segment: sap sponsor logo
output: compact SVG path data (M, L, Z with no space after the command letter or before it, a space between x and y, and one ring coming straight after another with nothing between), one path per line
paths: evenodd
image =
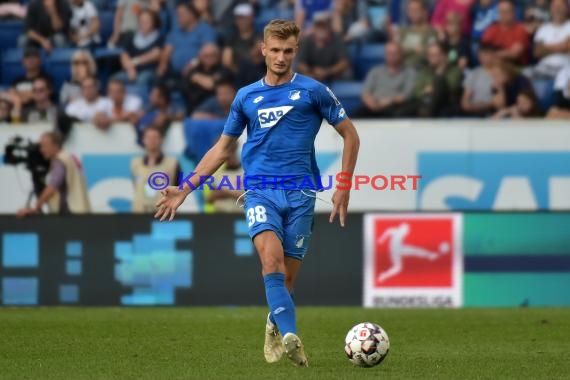
M536 152L472 153L418 153L418 172L422 174L422 179L418 189L417 208L423 210L557 210L570 208L570 152Z
M282 107L277 107L258 110L258 117L261 128L269 128L275 126L283 116L285 116L294 106L280 106Z
M254 104L256 104L260 102L262 100L263 100L264 97L263 96L260 96L256 97L253 101Z

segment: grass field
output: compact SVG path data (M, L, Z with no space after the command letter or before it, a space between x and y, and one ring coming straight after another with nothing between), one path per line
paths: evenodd
M369 378L418 379L570 379L570 309L367 310L359 308L314 308L304 307L299 309L299 334L303 338L309 359L310 368L296 368L286 359L271 365L264 362L262 351L265 309L257 308L0 308L0 379L286 379L365 379ZM343 351L345 333L351 326L362 321L372 321L382 325L390 336L391 350L387 358L380 366L366 369L355 367L347 360Z

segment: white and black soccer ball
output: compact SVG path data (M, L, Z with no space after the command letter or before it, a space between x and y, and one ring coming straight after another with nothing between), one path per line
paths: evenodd
M345 351L350 361L355 364L362 367L371 367L380 364L386 357L389 351L390 345L389 339L387 334L379 325L369 322L365 322L356 325L349 330L345 340Z

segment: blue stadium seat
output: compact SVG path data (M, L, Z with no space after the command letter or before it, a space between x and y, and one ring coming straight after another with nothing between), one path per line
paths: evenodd
M384 63L385 59L385 55L384 44L363 44L360 48L356 56L353 66L355 73L355 79L360 80L364 79L369 70L375 66Z
M225 122L225 119L215 120L195 120L190 118L184 119L184 133L187 145L184 154L195 162L199 162L207 152L215 143L219 138L223 130Z
M22 76L25 72L23 65L22 67L23 50L19 49L11 49L3 52L2 55L1 84L6 85L10 85L16 77Z
M536 94L543 111L547 111L553 105L554 101L554 81L550 79L546 79L540 78L542 79L533 79L532 82Z
M346 111L349 116L356 110L361 106L361 96L363 88L363 83L358 81L340 81L332 83L331 89L339 99Z
M113 30L114 15L115 15L114 10L100 10L99 13L99 18L101 23L101 27L100 31L101 39L105 45L112 34Z
M24 34L25 26L23 21L12 21L4 20L0 22L0 41L2 41L0 45L0 50L4 51L8 49L15 48L17 45L18 38L23 34Z
M61 87L64 82L70 79L71 75L71 65L72 57L76 50L72 48L58 48L53 50L51 54L47 58L46 63L47 67L47 71L52 75L54 82L54 87L57 93Z

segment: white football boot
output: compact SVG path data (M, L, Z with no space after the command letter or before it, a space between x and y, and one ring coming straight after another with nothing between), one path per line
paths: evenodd
M283 343L287 356L293 361L295 365L304 367L308 367L308 361L304 351L304 347L303 344L298 336L292 333L287 333L283 338Z
M274 363L279 361L282 357L284 352L283 341L278 329L277 325L273 324L270 320L268 314L265 332L264 354L265 358L268 363Z

